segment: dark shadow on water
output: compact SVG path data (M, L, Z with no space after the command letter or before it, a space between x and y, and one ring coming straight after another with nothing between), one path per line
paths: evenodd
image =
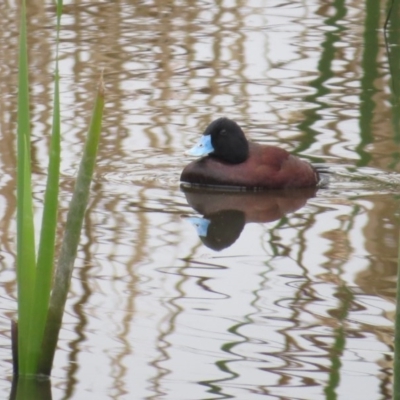
M305 205L308 199L315 196L318 189L312 188L258 192L225 192L202 188L195 188L181 187L190 206L204 217L188 217L189 221L194 225L201 240L208 247L214 250L219 251L232 245L239 237L246 223L265 223L279 220L287 214L296 211Z

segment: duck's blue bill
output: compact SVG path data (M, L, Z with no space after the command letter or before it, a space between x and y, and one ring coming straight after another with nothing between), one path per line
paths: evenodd
M205 237L207 236L208 227L211 221L207 219L203 218L195 217L190 217L186 219L196 228L196 229L198 236Z
M213 152L215 150L214 149L211 142L211 136L209 135L203 135L199 141L194 147L184 153L188 154L186 155L199 156L204 156Z

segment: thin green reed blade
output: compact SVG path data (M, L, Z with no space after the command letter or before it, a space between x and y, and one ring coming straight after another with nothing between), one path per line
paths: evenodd
M34 285L35 281L35 250L31 179L30 140L30 120L27 43L26 24L26 7L25 0L21 4L19 51L18 96L17 127L17 272L18 294L18 355L19 375L34 373L34 368L28 346L30 335L30 318L32 310Z
M10 396L10 400L52 400L51 385L51 380L41 380L33 379L30 377L20 377L13 381L13 385L12 392Z
M104 93L103 80L101 78L87 138L73 194L68 213L61 249L54 281L53 289L50 300L50 305L44 335L42 351L40 359L38 373L45 375L50 375L53 360L55 352L64 309L71 279L74 262L76 257L79 240L85 212L88 201L92 177L94 169L100 136L104 103Z
M58 51L59 39L60 25L62 10L62 1L58 1L57 6L56 47L54 93L52 130L49 157L48 174L44 201L44 205L38 254L37 265L37 272L34 296L33 310L31 316L31 332L30 351L32 354L34 365L37 365L40 354L47 315L52 282L57 224L59 184L60 164L60 110L59 87Z

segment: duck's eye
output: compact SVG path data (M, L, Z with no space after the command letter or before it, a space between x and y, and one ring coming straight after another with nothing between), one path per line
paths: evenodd
M226 135L227 132L226 129L222 129L220 132L221 135Z

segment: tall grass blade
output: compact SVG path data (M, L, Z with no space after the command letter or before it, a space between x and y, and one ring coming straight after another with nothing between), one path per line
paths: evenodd
M30 134L29 90L26 21L26 7L25 0L21 4L19 50L18 94L17 129L17 272L18 294L18 374L34 374L34 367L29 349L30 331L30 319L32 311L33 295L35 280L35 249L33 215L31 181Z
M9 400L52 400L51 385L51 380L42 380L32 379L32 377L21 377L14 378L12 386L12 391Z
M54 95L52 130L50 146L48 170L46 189L44 199L44 205L38 254L36 279L33 308L31 315L31 339L30 344L34 364L37 365L39 359L49 304L53 273L57 221L60 165L60 109L59 84L58 50L60 26L62 7L62 1L60 0L57 5L56 44Z
M45 331L41 357L39 363L39 373L45 375L50 375L53 360L55 352L64 309L71 279L73 266L76 257L79 240L85 212L88 201L91 181L94 169L101 129L102 118L104 103L104 89L102 77L101 78L87 138L73 194L68 213L65 230L56 272L52 294L51 294L49 311Z

